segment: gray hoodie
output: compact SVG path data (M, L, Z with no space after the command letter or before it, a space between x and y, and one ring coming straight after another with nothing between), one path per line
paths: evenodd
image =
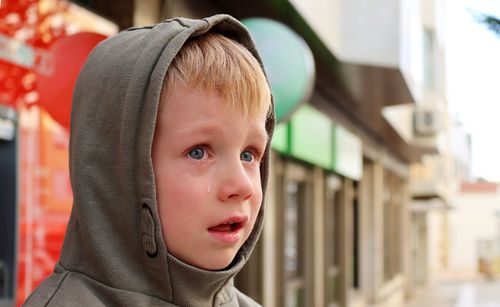
M156 192L151 153L159 100L163 79L172 60L189 37L215 31L240 42L260 61L252 39L246 29L235 19L227 15L217 15L200 20L176 18L152 26L128 29L100 43L91 53L80 75L75 88L71 122L70 153L70 174L74 197L74 204L59 262L56 266L53 274L43 281L25 302L26 306L251 306L258 305L233 287L233 277L243 267L255 245L262 228L264 205L260 210L255 227L229 267L220 271L209 271L190 266L168 254L163 238L156 200ZM269 143L261 167L262 190L266 189L268 173ZM274 128L274 118L270 118L265 125L270 136Z

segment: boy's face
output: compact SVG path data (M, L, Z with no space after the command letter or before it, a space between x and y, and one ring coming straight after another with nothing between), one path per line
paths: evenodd
M236 111L230 111L220 96L213 92L184 90L171 93L159 113L152 154L156 183L158 205L164 238L169 252L182 261L206 270L220 270L229 265L253 229L262 200L262 193L260 175L260 161L266 145L267 135L265 128L266 112L255 116L244 117Z

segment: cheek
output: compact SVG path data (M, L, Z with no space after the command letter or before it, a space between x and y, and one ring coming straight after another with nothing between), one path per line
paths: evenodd
M201 185L200 178L195 177L175 168L165 168L157 171L157 180L156 184L157 194L158 209L163 230L165 235L174 236L183 234L188 230L184 228L187 225L194 225L197 219L200 215L200 202L204 200L207 193L202 191L199 186Z
M166 174L161 186L157 186L159 207L166 213L173 213L176 215L180 215L184 212L192 210L198 207L199 203L207 196L206 186L200 178L193 177L188 174L184 174L177 176L172 176L172 172L171 174Z
M262 204L263 196L260 178L260 176L259 176L252 182L254 182L253 187L254 185L254 193L253 198L251 203L252 205L252 215L256 217L259 211Z

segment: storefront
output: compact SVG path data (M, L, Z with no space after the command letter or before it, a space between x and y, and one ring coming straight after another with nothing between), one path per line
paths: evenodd
M61 0L13 1L3 0L0 10L0 46L0 172L0 229L1 235L0 264L0 300L7 301L9 305L20 305L31 291L52 271L58 258L72 204L72 194L69 179L68 147L69 139L69 118L72 90L81 65L92 48L105 37L118 31L116 25L70 2Z
M278 125L273 143L273 158L270 189L266 206L266 224L259 248L252 257L260 260L248 263L247 269L240 273L237 279L237 284L241 290L251 294L266 306L345 306L349 298L349 293L361 289L361 262L359 183L362 173L362 149L360 139L309 105L303 105L291 116L290 120ZM256 283L257 287L248 288L249 283L241 282L252 278L261 278L262 283Z

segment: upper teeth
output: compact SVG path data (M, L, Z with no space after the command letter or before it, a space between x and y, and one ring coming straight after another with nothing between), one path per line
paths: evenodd
M236 222L229 222L230 225L234 224Z

